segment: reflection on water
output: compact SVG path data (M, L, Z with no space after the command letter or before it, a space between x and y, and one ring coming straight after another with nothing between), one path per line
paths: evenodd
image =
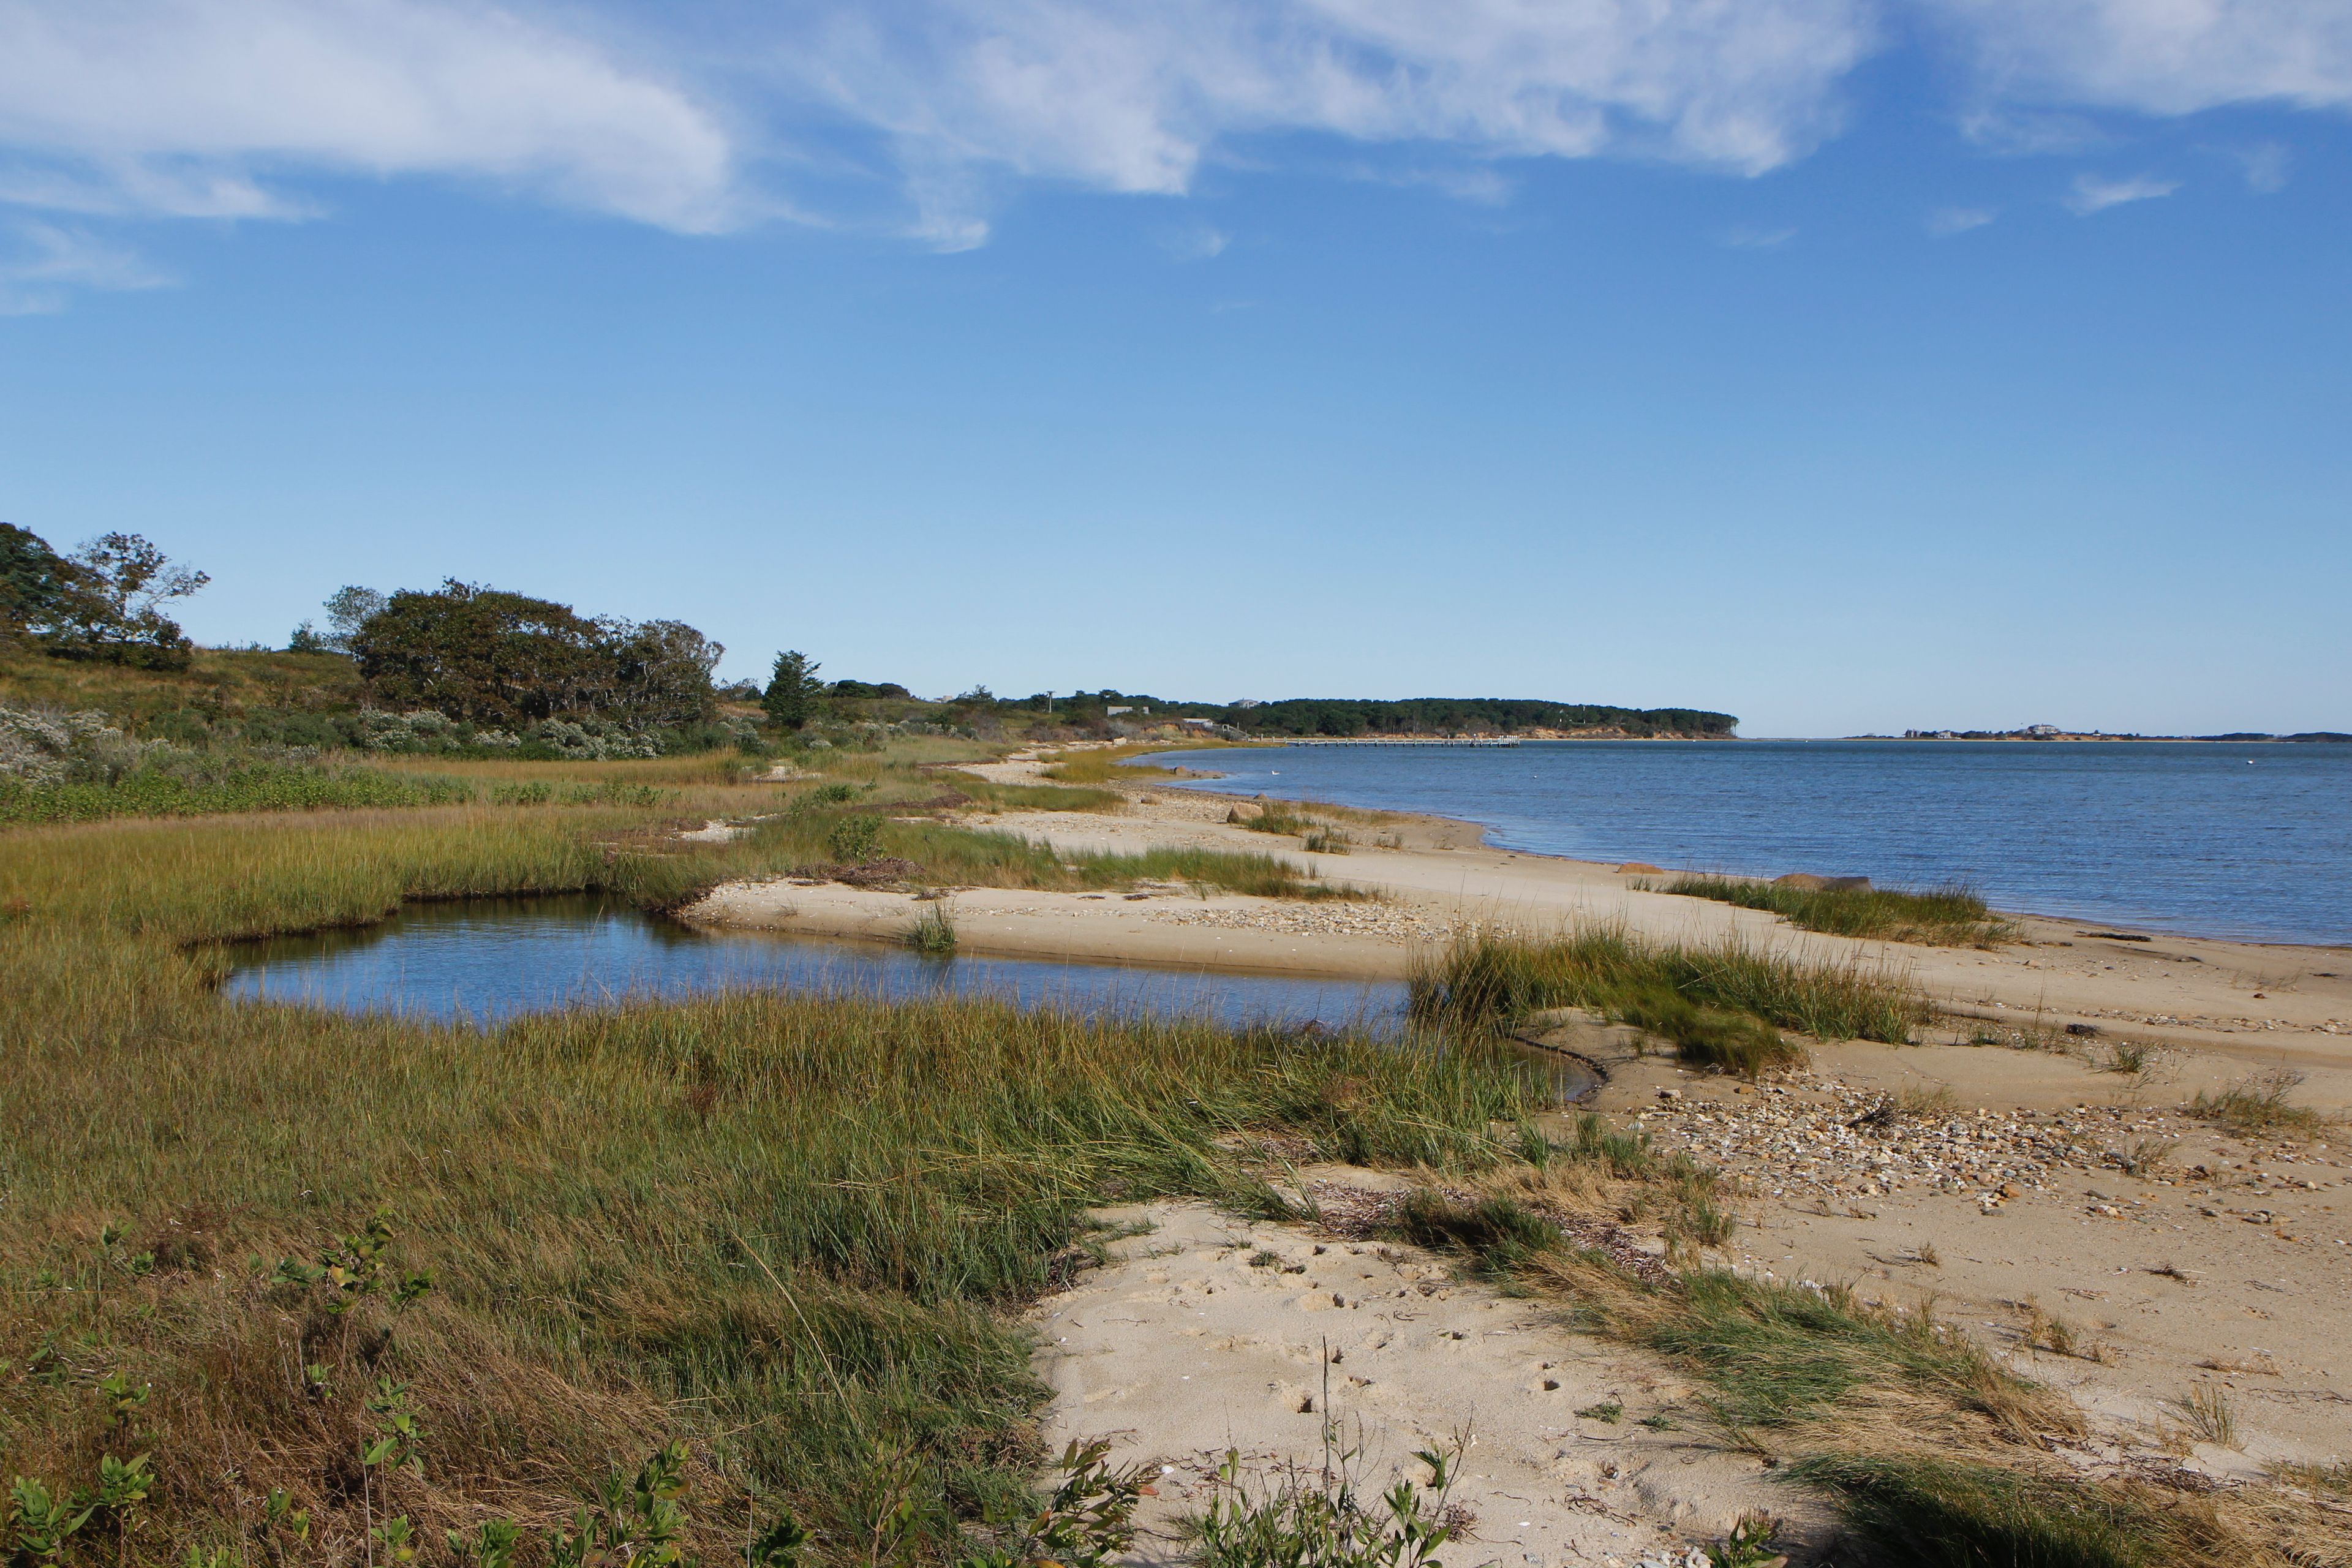
M730 989L774 988L898 999L977 995L1004 998L1023 1006L1052 1005L1090 1016L1142 1012L1204 1017L1230 1025L1357 1026L1383 1036L1402 1034L1404 987L1391 983L1318 980L978 956L933 959L894 946L683 927L588 897L410 904L391 921L369 928L247 944L223 993L232 998L299 1003L488 1025L517 1014L636 997L680 997Z

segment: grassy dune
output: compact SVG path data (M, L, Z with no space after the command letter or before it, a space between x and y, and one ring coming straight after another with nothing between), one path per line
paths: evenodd
M690 1551L740 1557L747 1527L789 1505L815 1534L816 1561L945 1560L962 1529L1039 1461L1024 1340L1001 1316L1070 1267L1091 1201L1192 1192L1254 1207L1271 1201L1217 1142L1238 1129L1285 1130L1339 1156L1466 1172L1503 1157L1487 1129L1524 1116L1535 1092L1509 1061L1484 1050L1421 1053L1177 1025L1091 1023L977 1003L897 1005L752 994L535 1017L488 1033L218 1000L219 939L373 920L404 899L586 889L668 903L721 875L801 853L788 831L683 854L657 836L677 806L739 790L643 768L677 794L664 807L488 805L16 829L0 844L0 1123L12 1129L0 1173L0 1473L89 1487L106 1456L152 1455L152 1491L68 1560L182 1561L189 1548L233 1547L244 1560L357 1561L366 1520L405 1516L428 1542L492 1517L551 1523L596 1479L673 1439L692 1445ZM401 1312L379 1291L336 1315L327 1288L273 1281L280 1258L329 1258L381 1209L391 1229L386 1279L430 1270L435 1287ZM423 1431L417 1474L371 1471L358 1461L380 1378L402 1383ZM311 1521L301 1549L266 1518L273 1488Z

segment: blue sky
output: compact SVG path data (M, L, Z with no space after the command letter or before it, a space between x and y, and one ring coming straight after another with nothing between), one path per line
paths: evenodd
M184 618L202 641L278 641L339 584L487 581L610 614L687 618L728 645L727 674L758 674L781 646L925 692L1106 686L1184 696L1497 694L1729 709L1753 735L2047 721L2147 731L2352 727L2352 5L2280 0L1353 0L643 6L362 0L0 0L0 515L60 542L131 529L214 574Z

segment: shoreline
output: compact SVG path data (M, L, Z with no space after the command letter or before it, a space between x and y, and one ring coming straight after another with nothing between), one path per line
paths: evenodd
M2352 933L2338 941L2305 942L2216 933L2147 923L2137 917L2001 908L1991 912L2011 920L2104 926L2147 939L2209 942L2293 952L2313 951L2332 952L2352 951ZM1337 805L1343 809L1456 825L1475 829L1486 846L1515 855L1539 857L1574 865L1605 869L1642 858L1630 854L1622 860L1594 860L1550 850L1517 846L1495 837L1505 830L1498 825L1438 813L1269 796L1308 806L1318 804ZM1771 879L1759 873L1662 867L1656 876L1706 875L1765 881ZM1181 784L1164 786L1245 804L1255 803L1257 795ZM1214 781L1230 776L1210 770L1181 766L1168 770L1187 778ZM1906 741L1901 737L1838 737L1833 741L1887 741L1893 743L1945 743ZM2221 744L2188 738L2151 738L2168 743ZM2044 743L2021 738L2002 743ZM2268 743L2293 744L2283 738Z
M972 888L953 892L950 905L965 951L1066 961L1401 983L1427 954L1475 929L1541 936L1585 921L1612 922L1654 941L1748 941L1829 963L1854 963L1904 975L1955 1028L1994 1025L2006 1033L2155 1046L2266 1066L2289 1065L2327 1077L2327 1094L2352 1104L2352 944L2268 944L2142 931L2064 917L2015 914L2020 939L1994 950L1942 948L1803 931L1768 913L1636 887L1652 873L1488 844L1481 825L1446 816L1340 808L1360 843L1346 856L1307 855L1293 839L1260 834L1224 820L1246 795L1147 779L1116 785L1124 804L1114 813L957 813L958 822L1079 851L1203 848L1275 854L1319 879L1361 887L1371 900L1298 901L1161 889L1129 896ZM929 906L906 893L782 879L726 884L678 913L688 924L898 941ZM1033 757L972 766L1003 783L1032 782L1042 769Z

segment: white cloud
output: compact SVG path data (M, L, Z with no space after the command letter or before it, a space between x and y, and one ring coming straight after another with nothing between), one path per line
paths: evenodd
M2179 188L2179 182L2145 175L2109 180L2087 173L2076 175L2064 204L2079 216L2086 216L2117 205L2168 196Z
M134 255L79 231L37 221L16 226L17 245L13 254L0 254L0 315L46 314L63 309L71 289L131 290L160 287L172 281Z
M677 88L618 64L589 42L500 10L439 0L0 0L0 143L16 154L0 184L6 200L79 212L278 217L304 210L301 200L271 195L266 180L279 170L465 176L529 190L566 204L688 231L712 230L730 219L731 140L714 117Z
M1994 91L2006 97L2174 116L2232 103L2274 100L2306 108L2352 106L2352 6L2340 0L1925 0L1929 10L1955 25Z
M1994 222L1998 213L1994 209L1982 207L1947 206L1930 212L1925 223L1928 233L1938 237L1949 237Z
M777 39L766 56L772 83L828 107L844 122L876 133L887 156L934 165L943 163L1119 192L1174 195L1189 192L1213 148L1262 132L1307 132L1360 142L1441 146L1471 162L1508 156L1645 155L1749 174L1801 156L1837 125L1836 84L1874 46L1866 0L1467 0L1443 8L1404 0L1206 0L1177 8L1150 0L919 0L892 9L835 4ZM1455 175L1472 196L1489 196L1495 182Z
M321 211L317 175L441 178L688 232L711 232L771 216L887 227L944 251L983 244L991 215L1019 182L1045 180L1097 191L1184 195L1211 171L1255 165L1432 186L1467 202L1508 201L1520 159L1622 156L1753 175L1796 161L1840 129L1843 81L1892 33L1885 17L1930 16L1920 47L1962 58L1974 89L1963 132L1988 149L2082 154L2114 139L2112 110L2173 115L2231 102L2352 107L2352 2L2326 0L802 0L784 5L656 6L642 0L0 0L0 203L85 218L288 218ZM2173 188L2085 178L2071 204L2085 213ZM2243 160L2253 189L2284 183L2284 152L2271 148ZM1975 226L1931 216L1938 234Z

